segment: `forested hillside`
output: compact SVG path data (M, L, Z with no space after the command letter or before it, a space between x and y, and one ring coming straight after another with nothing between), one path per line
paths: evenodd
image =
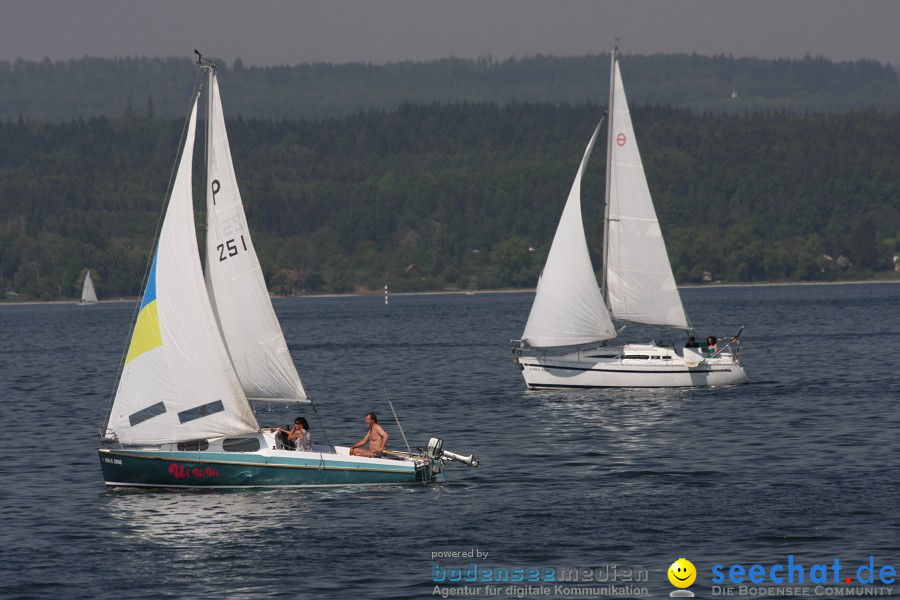
M279 119L317 119L346 116L364 110L393 110L405 103L418 104L465 102L579 104L594 102L605 104L608 93L609 54L575 57L537 56L519 59L495 60L489 57L476 60L449 59L426 62L406 62L383 65L357 64L309 64L263 68L221 64L220 71L231 117ZM672 105L704 112L773 110L842 112L869 107L900 108L900 86L895 68L870 60L835 63L822 58L779 60L689 55L629 55L626 48L621 63L631 103ZM180 118L189 102L191 86L198 72L189 48L183 59L133 58L109 59L87 58L60 62L0 61L0 118L57 121L100 116L119 117L126 114Z
M228 123L235 165L254 238L272 292L378 290L386 283L394 290L534 286L582 153L604 108L598 104L452 103L415 105L319 120L233 119ZM720 281L829 280L889 273L900 247L900 112L871 109L841 113L797 114L782 112L700 113L658 105L632 106L638 140L676 276L680 283L700 282L705 271ZM183 128L183 120L131 115L118 118L71 119L62 123L8 120L0 125L0 276L3 288L36 298L76 297L86 269L91 267L100 297L138 294ZM591 246L600 246L605 149L597 147L585 180L584 211ZM226 114L230 114L228 79L222 77Z

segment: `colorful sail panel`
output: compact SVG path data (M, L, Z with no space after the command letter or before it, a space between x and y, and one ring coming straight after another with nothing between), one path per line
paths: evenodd
M157 255L155 255L135 326L125 363L126 365L140 355L161 345L162 341L159 325L158 309L156 299L156 286L155 281L156 273Z
M252 433L258 430L258 425L240 386L215 321L207 293L199 258L192 202L191 170L196 126L197 104L195 99L184 146L159 238L152 269L143 297L141 310L132 338L128 359L121 374L106 433L125 444L154 444Z

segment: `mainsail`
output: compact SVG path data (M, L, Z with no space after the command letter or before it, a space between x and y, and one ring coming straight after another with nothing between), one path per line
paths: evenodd
M532 347L544 347L576 345L614 338L616 333L605 306L589 256L581 211L581 185L583 173L602 125L601 120L588 144L571 189L549 252L546 264L538 283L535 299L521 340Z
M258 430L258 424L241 387L222 340L208 296L199 258L192 203L191 172L196 125L197 103L195 99L188 125L188 131L150 273L111 411L106 434L124 443L146 444L183 441L201 438L248 434Z
M209 99L207 209L206 283L220 329L244 392L250 400L293 402L305 401L307 396L291 356L271 302L260 265L251 239L233 166L215 70L211 68L209 72Z
M550 249L544 270L539 280L534 301L521 341L532 347L570 346L612 339L617 335L612 320L686 329L690 328L677 289L652 201L636 141L615 50L611 60L611 87L608 132L606 208L604 235L603 289L598 285L589 256L581 212L581 180L602 123L595 130L581 162Z
M99 302L91 279L90 271L88 271L84 280L81 298L81 304L96 304Z
M606 283L607 303L614 319L629 322L686 329L690 328L678 292L653 204L635 137L617 58L614 52L608 149L609 175L607 189Z

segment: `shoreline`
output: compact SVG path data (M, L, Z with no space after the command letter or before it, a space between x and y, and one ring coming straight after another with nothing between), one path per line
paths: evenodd
M864 280L817 282L759 282L737 283L691 284L676 286L680 289L709 289L720 288L814 286L884 284L900 284L900 279L886 279L882 280ZM404 292L388 293L388 299L392 296L464 295L533 293L535 288L505 288L503 289L471 290L439 290L423 292ZM269 296L273 299L315 299L319 298L380 297L385 295L380 292L372 291L371 293L325 294L308 294L293 296ZM68 305L79 306L80 302L74 299L52 300L43 301L39 300L25 300L21 301L0 299L0 306L57 305ZM99 304L132 303L139 301L140 297L121 297L113 299L101 300Z

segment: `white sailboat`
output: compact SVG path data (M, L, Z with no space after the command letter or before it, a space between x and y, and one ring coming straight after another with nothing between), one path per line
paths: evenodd
M209 63L206 68L207 100L207 209L206 272L201 267L194 221L191 172L200 90L196 94L187 127L187 133L145 289L99 451L101 467L106 484L111 487L217 488L389 484L442 481L444 460L457 460L477 467L478 459L443 451L441 439L433 438L424 452L386 452L380 457L351 456L347 447L315 442L309 452L285 448L277 439L277 428L260 428L249 401L311 403L295 367L270 300L251 239L231 159L215 66Z
M83 284L80 305L90 305L97 304L99 301L91 277L90 271L87 271Z
M685 348L653 342L610 347L606 343L619 337L625 327L617 330L613 322L692 331L680 299L653 204L634 133L621 76L616 49L612 53L607 135L606 196L602 281L599 285L590 260L581 211L581 180L603 123L598 124L583 156L550 249L523 335L514 351L528 388L658 387L715 386L748 382L740 360L740 335L721 340L712 348Z

